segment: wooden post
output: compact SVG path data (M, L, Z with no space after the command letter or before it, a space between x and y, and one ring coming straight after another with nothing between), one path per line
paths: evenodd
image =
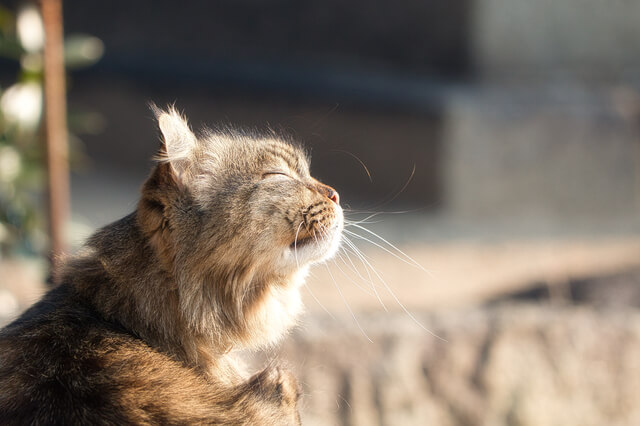
M62 15L62 0L41 0L41 8L45 34L44 59L44 92L47 156L50 246L52 267L55 267L57 262L66 249L64 233L69 214L70 193L69 184L68 150L64 56Z

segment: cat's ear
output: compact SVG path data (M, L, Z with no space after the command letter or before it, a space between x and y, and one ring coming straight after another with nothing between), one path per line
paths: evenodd
M172 107L166 110L162 110L152 104L151 108L156 116L162 136L163 145L158 160L168 162L178 178L186 177L191 169L198 141L196 137L190 128L185 118Z

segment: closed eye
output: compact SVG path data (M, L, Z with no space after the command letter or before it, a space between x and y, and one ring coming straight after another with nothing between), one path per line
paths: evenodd
M285 176L290 178L290 177L287 173L280 171L269 171L262 174L262 179L264 179L270 176L279 175Z

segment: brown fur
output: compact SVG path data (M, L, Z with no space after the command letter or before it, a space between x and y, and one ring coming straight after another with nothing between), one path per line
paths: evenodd
M137 211L95 233L80 252L69 260L56 277L58 286L18 319L0 332L0 424L120 424L129 423L298 424L296 378L281 368L271 367L247 379L229 352L234 349L273 345L293 325L300 310L299 288L309 265L330 256L337 248L342 228L342 214L335 191L309 176L308 160L299 148L275 138L258 138L230 132L207 132L197 139L183 118L173 110L156 112L164 141L156 167L144 185Z

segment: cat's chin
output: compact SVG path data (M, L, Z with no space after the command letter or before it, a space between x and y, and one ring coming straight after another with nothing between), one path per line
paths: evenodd
M315 237L311 236L303 239L297 240L290 244L286 252L286 256L294 265L299 266L323 261L329 259L335 255L339 248L341 239L342 227L342 223L335 225L329 232L322 236Z

